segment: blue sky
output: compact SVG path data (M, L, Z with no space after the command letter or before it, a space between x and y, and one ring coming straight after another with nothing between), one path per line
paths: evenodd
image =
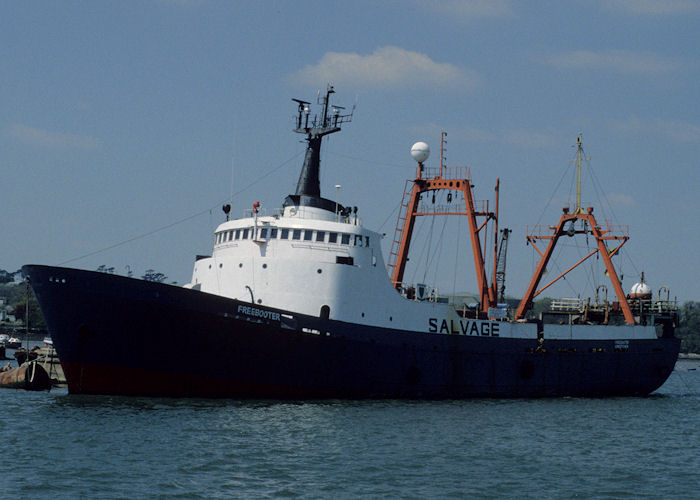
M643 271L653 289L666 285L679 300L700 300L697 250L700 246L698 150L700 143L700 2L680 0L556 1L409 1L357 2L154 0L138 2L0 2L1 79L0 164L3 192L0 202L0 268L14 270L26 263L60 264L93 269L103 264L140 275L150 267L183 284L190 278L194 256L211 252L213 228L222 221L221 204L233 195L233 213L239 215L256 200L273 209L295 188L304 148L293 129L294 97L310 100L330 82L336 86L338 105L357 105L354 120L325 143L322 158L322 194L333 199L337 183L341 203L358 206L367 227L387 233L386 255L405 181L415 170L408 150L418 139L430 143L433 153L427 164L439 165L440 131L448 132L447 165L470 166L477 198L491 198L496 176L501 180L501 225L513 229L508 253L507 292L517 297L524 291L536 257L525 244L526 224L554 224L570 199L575 137L582 132L587 157L584 175L592 171L600 189L584 181L583 203L595 205L597 217L628 225L631 238L617 259L627 291ZM434 257L417 245L415 259L437 268L435 276L412 270L409 279L433 281L446 292L475 289L467 246L457 222L419 222ZM568 282L552 287L552 296L573 296L577 293ZM581 280L592 290L603 278L593 269ZM453 263L463 261L468 265L456 275ZM570 251L582 254L586 242Z

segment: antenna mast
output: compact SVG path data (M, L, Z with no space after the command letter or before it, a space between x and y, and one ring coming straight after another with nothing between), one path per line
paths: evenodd
M582 133L579 133L576 144L577 146L577 157L576 161L577 165L577 181L576 204L574 214L576 215L585 213L581 205L581 165L582 159L587 161L592 158L582 158L583 153L582 142Z
M334 105L330 105L330 96L335 93L333 86L328 84L325 96L316 102L322 106L322 114L311 117L310 102L297 99L291 99L298 103L298 115L296 119L296 125L294 132L306 135L306 140L308 144L305 158L296 189L296 195L302 196L320 197L320 182L319 178L320 164L320 151L322 137L337 132L341 130L341 124L351 121L355 108L348 114L340 114L344 107Z

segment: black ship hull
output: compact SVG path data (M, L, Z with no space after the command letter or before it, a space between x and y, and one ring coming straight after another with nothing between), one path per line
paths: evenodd
M430 398L590 396L647 395L662 385L673 370L679 351L679 339L630 340L626 351L615 350L614 340L548 340L539 348L534 340L511 338L487 338L403 331L342 322L273 309L184 288L90 271L34 265L22 268L36 294L63 367L70 393L245 398Z

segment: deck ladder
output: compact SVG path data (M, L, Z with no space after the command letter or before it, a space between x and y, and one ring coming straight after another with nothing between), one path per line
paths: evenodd
M392 276L395 267L397 263L398 254L403 231L405 226L406 219L408 218L408 206L410 199L411 189L413 182L412 180L406 180L404 191L399 211L397 222L391 247L387 265L387 269L390 276Z

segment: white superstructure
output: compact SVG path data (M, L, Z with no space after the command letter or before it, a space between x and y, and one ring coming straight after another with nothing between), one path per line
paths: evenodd
M364 227L357 215L344 216L313 207L286 207L283 213L275 215L256 215L222 223L216 230L214 250L211 257L198 260L195 264L192 281L188 286L199 290L240 300L306 314L361 324L419 331L426 330L429 318L447 316L451 306L427 300L421 301L407 300L394 289L388 279L380 247L381 235Z

